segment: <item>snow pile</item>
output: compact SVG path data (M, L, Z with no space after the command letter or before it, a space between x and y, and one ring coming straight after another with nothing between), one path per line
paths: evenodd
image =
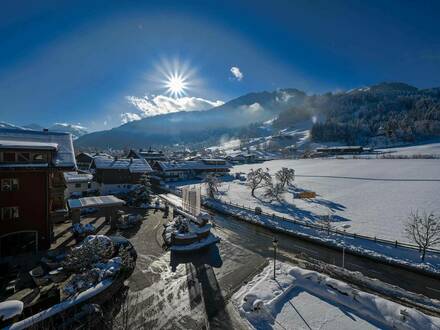
M23 310L24 305L22 301L15 300L12 300L8 301L0 302L0 321L8 320L9 319L21 314Z
M63 292L66 299L88 289L96 285L105 279L110 278L114 278L118 273L121 269L122 263L122 259L119 257L115 257L106 262L96 263L93 268L83 273L79 274L74 274L67 283L63 286Z
M246 318L254 328L263 328L276 321L277 314L280 310L279 306L291 302L285 297L294 289L304 291L320 299L348 309L366 321L385 328L410 329L440 329L440 319L426 315L418 311L387 300L375 295L360 291L343 282L334 279L317 272L306 270L283 263L277 263L276 272L276 280L273 279L273 263L270 263L265 269L250 282L239 290L233 297L233 303L239 311L242 317ZM322 311L316 310L314 317L323 319ZM308 305L301 305L302 310ZM295 313L295 309L291 309L291 313Z

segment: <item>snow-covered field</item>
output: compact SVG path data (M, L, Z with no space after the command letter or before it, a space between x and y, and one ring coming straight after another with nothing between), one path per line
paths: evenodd
M295 184L297 188L315 191L318 195L316 199L302 200L294 198L291 192L284 193L284 203L269 203L251 196L250 190L243 181L235 180L224 182L221 187L222 199L254 208L259 205L264 211L290 218L316 222L323 215L332 214L335 227L342 229L346 225L350 226L346 231L391 240L408 241L404 231L404 225L411 211L432 211L440 215L440 160L422 159L307 159L303 160L277 160L256 164L234 166L232 173L239 172L248 173L251 168L269 168L270 172L274 173L283 167L294 168L296 175ZM257 197L262 195L264 189L256 190Z
M426 155L435 155L439 156L440 154L440 143L429 143L429 144L401 147L381 149L379 151L390 153L391 155L400 156Z
M233 303L242 317L246 319L253 328L260 329L282 328L287 329L389 329L393 328L404 329L438 329L440 325L440 319L428 316L420 312L374 295L357 290L345 283L316 272L306 270L283 263L277 263L276 272L276 280L273 279L273 263L271 262L266 268L251 281L241 288L232 298Z

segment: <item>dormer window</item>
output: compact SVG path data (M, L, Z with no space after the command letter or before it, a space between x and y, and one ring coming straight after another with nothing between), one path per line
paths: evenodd
M43 162L46 161L46 155L42 153L37 153L33 154L33 161L39 162Z

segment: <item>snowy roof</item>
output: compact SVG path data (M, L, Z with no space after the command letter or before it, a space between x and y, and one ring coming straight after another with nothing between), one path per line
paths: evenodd
M56 148L55 156L52 161L52 162L55 167L70 168L76 168L76 163L72 139L71 135L68 133L64 133L45 131L22 130L18 129L6 129L0 128L0 140L4 143L20 145L22 149L25 145L29 146L34 145L30 148Z
M26 149L51 150L55 150L58 148L58 144L56 143L34 142L30 141L23 141L13 140L15 141L7 140L0 140L0 148L13 149Z
M71 172L65 172L64 175L65 181L68 183L73 183L88 182L92 180L93 179L93 175L85 173Z
M208 164L202 161L182 161L180 162L158 162L158 164L163 171L187 170L200 170L221 169L228 169L232 167L229 163L219 164Z
M68 204L70 209L76 209L88 207L97 207L116 206L120 206L125 205L125 201L122 200L112 195L106 195L108 196L86 197L75 199L69 199Z
M142 158L138 159L131 158L129 159L117 159L101 157L95 157L93 161L96 169L110 169L121 170L128 169L132 173L144 173L153 171L151 167L146 160Z

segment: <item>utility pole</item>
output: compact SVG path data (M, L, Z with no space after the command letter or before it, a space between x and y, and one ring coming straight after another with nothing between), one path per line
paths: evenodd
M277 247L278 241L276 237L274 236L272 243L273 244L274 252L274 270L273 268L274 276L274 281L276 278L276 257Z

